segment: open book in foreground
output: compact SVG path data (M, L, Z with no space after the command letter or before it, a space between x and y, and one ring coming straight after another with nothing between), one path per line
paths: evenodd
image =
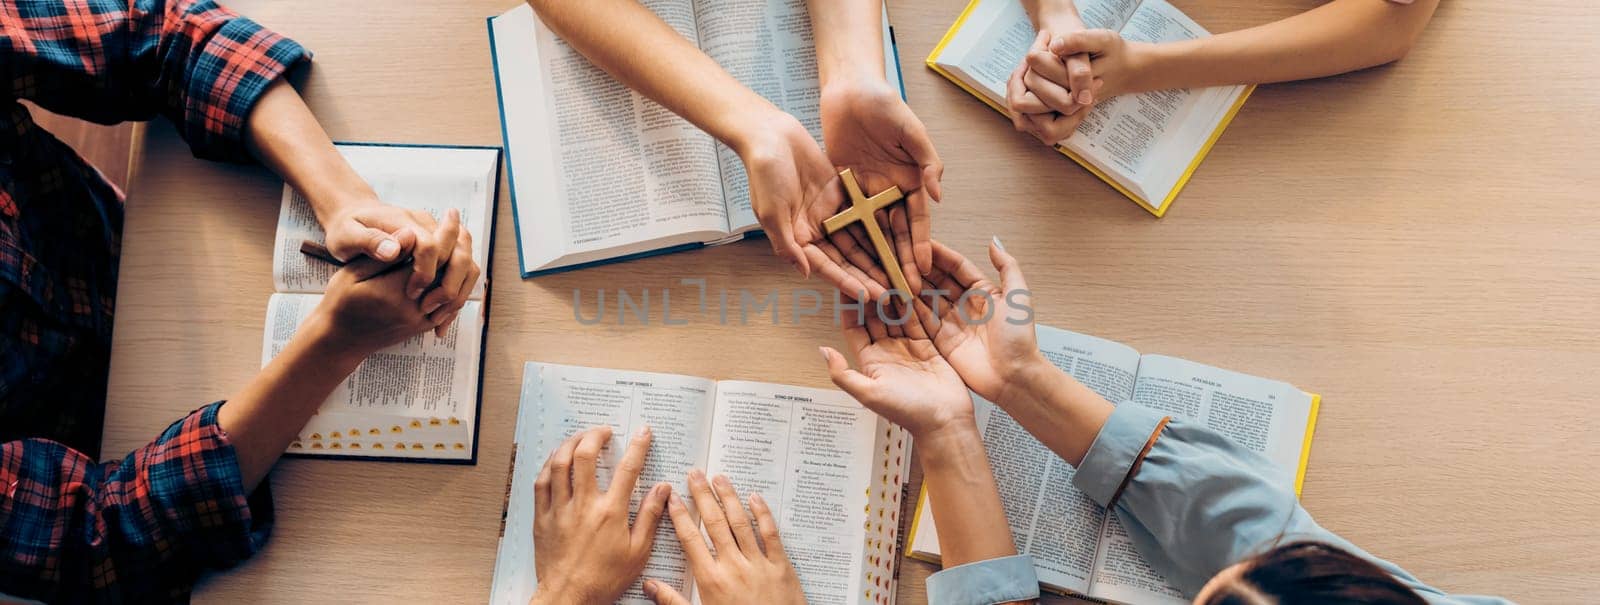
M1189 603L1140 556L1119 519L1071 485L1074 469L1048 449L999 408L976 397L979 425L1018 552L1033 556L1041 585L1053 591L1124 603ZM1283 471L1282 479L1299 493L1321 398L1284 383L1242 374L1176 358L1138 352L1119 343L1040 325L1036 333L1041 351L1054 364L1113 403L1144 406L1187 421L1200 423L1273 460ZM926 491L921 495L908 542L910 557L937 563L941 551Z
M1156 216L1162 216L1248 96L1254 86L1227 86L1199 89L1174 89L1119 96L1096 105L1071 137L1057 144L1056 148ZM1009 115L1005 90L1011 72L1021 63L1035 37L1035 30L1018 0L972 0L926 60L931 68L1000 112ZM1210 33L1164 0L1077 0L1076 5L1086 28L1116 30L1128 41L1165 42L1207 37Z
M288 454L474 462L476 457L476 429L486 317L487 280L481 279L443 339L427 332L371 354L326 400L289 447ZM449 208L460 210L462 228L473 233L473 258L487 273L492 242L494 204L497 196L499 149L490 147L464 147L339 144L336 148L386 203L402 208L422 210L441 220ZM325 235L306 199L286 184L275 239L273 268L275 293L269 299L262 350L263 366L279 353L319 302L336 267L300 253L302 240L325 241Z
M879 418L843 392L764 383L713 380L687 376L567 366L530 362L525 367L508 491L491 599L495 605L525 605L536 587L532 531L534 511L533 484L549 453L569 435L606 423L615 429L600 462L600 485L605 488L631 434L645 424L653 430L653 443L629 506L636 515L640 498L657 482L669 482L677 494L686 494L685 475L693 467L728 476L742 498L759 491L771 506L786 551L795 566L809 604L893 603L901 490L909 461L908 437L902 429ZM664 581L690 596L693 582L670 518L663 517L643 577ZM621 602L649 603L636 581Z
M549 30L526 3L488 21L523 276L730 242L760 228L750 204L747 175L738 155L698 128L610 77ZM644 4L744 84L796 118L820 141L820 91L810 22L804 0L648 0ZM883 23L885 71L890 84L901 91L899 69L885 12Z

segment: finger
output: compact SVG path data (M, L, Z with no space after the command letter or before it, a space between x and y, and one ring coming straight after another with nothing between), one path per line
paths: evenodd
M674 588L661 581L653 579L647 579L642 586L645 596L658 605L691 605L689 600Z
M800 243L796 241L794 233L793 216L783 213L764 223L763 227L768 230L768 235L774 254L788 262L804 277L809 277L810 269Z
M667 513L673 524L675 532L687 560L692 570L698 570L714 564L714 559L700 533L687 505L677 493L670 493L667 498Z
M611 426L599 426L584 432L574 448L572 468L572 484L574 496L587 498L597 492L597 472L598 462L601 451L611 438L613 432Z
M420 306L424 313L430 314L454 300L459 296L470 293L470 289L475 283L468 283L468 279L476 268L472 258L470 235L461 232L443 265L444 275L438 278L438 286L426 292L421 301Z
M1032 116L1036 124L1037 134L1041 141L1054 145L1058 144L1072 136L1078 126L1087 115L1087 112L1080 111L1071 115L1067 115L1060 113L1053 113L1048 115Z
M350 277L350 283L363 282L385 274L395 264L364 257L357 257L339 269L340 273L347 273Z
M740 499L730 480L725 476L719 474L712 479L711 484L718 497L740 551L748 558L758 558L761 554L752 522L744 509Z
M580 432L569 437L560 445L550 459L551 475L551 499L553 505L561 505L569 500L572 492L571 475L573 460L573 454L579 440L585 434Z
M1056 37L1049 42L1049 50L1060 57L1086 53L1095 56L1102 54L1114 45L1119 36L1116 32L1103 29L1096 29L1073 32Z
M969 289L977 286L988 278L978 266L959 253L939 242L934 242L934 256L935 264L941 268L952 277L962 290Z
M469 301L473 286L464 287L455 299L442 308L436 310L427 317L430 324L435 326L434 330L436 337L443 338L447 335L451 326L458 317L460 312ZM466 278L465 283L470 284L476 283L479 273L475 267Z
M739 551L727 517L714 495L703 471L695 469L688 473L688 487L705 531L714 547L719 558L731 556Z
M1068 76L1068 87L1081 110L1086 109L1094 103L1093 79L1092 65L1088 54L1077 54L1068 56L1065 60Z
M885 303L885 298L880 298L875 302L868 305L869 308L864 310L865 316L864 321L866 330L873 342L877 342L888 338L888 332L886 327L882 321L878 318L878 313L887 311L878 308Z
M434 282L440 267L448 258L456 243L459 229L459 211L451 209L446 212L444 221L432 232L418 235L418 244L413 252L413 271L407 287L407 297L420 301L421 297Z
M902 326L904 334L909 338L921 340L927 340L932 332L924 324L922 307L927 307L920 299L913 299L904 311L907 320ZM938 329L935 325L934 330Z
M625 507L630 500L639 476L643 470L652 441L653 433L647 424L637 430L632 437L621 460L617 466L607 493L615 501L619 501Z
M1005 250L997 235L992 241L989 250L990 259L1001 275L1001 287L1010 302L1011 301L1031 308L1031 294L1026 293L1028 288L1018 261ZM1023 291L1017 295L1015 299L1010 298L1015 291Z
M552 498L552 462L555 456L551 455L546 461L537 477L534 485L535 503L535 516L542 516L550 509Z
M834 384L856 399L864 404L869 400L868 394L872 388L873 382L869 377L851 368L847 360L837 351L829 347L818 347L828 366L829 375Z
M918 235L916 229L917 225L911 217L917 207L921 208L923 213L927 213L927 203L921 192L914 192L908 199L908 203L905 208L895 207L890 211L890 220L896 234L896 256L900 261L902 274L906 277L907 285L912 291L905 293L905 299L916 298L924 288L922 276L931 268L931 245L928 232ZM921 203L911 204L910 199L918 199ZM925 215L922 227L927 228ZM900 234L910 235L905 237Z
M857 278L834 260L817 244L811 244L803 248L809 263L813 268L815 273L828 283L839 289L844 296L853 299L863 295L867 287Z
M905 322L901 322L902 318L906 317L903 313L904 308L902 305L903 299L895 297L884 306L884 316L880 319L883 323L886 332L889 337L898 339L904 338L905 334L903 327Z
M630 530L631 540L635 552L646 553L652 549L660 521L664 514L667 504L667 499L671 492L670 484L662 482L656 484L649 490L641 501L639 511Z
M757 492L751 494L749 499L751 511L755 518L760 536L764 546L765 554L770 561L777 562L788 562L787 556L781 540L781 535L771 510L764 498Z
M916 332L912 337L932 340L941 330L943 322L933 308L920 300L913 302L913 309L916 314ZM949 305L940 304L942 309L947 309L953 307L953 303Z
M860 287L845 291L854 300L871 300L887 290L887 278L877 271L875 266L868 266L874 271L872 275L865 270L846 259L841 251L831 240L817 243L817 248L822 252L841 270L856 280ZM857 297L863 290L867 293L865 297ZM849 240L849 237L841 237L837 239Z
M1030 69L1029 73L1024 76L1024 82L1028 89L1036 95L1049 107L1056 112L1064 112L1074 109L1076 106L1071 94L1064 86L1041 75L1038 71Z
M363 254L376 260L388 263L398 260L405 246L391 233L382 229L370 227L364 227L355 238L360 246L351 251L349 246L330 246L330 251L341 260L347 262L358 254Z
M941 182L944 166L922 123L918 121L907 136L903 138L903 146L913 161L918 164L921 175L921 189L926 191L929 198L936 203L942 200Z
M853 235L837 233L828 240L839 252L846 263L854 267L870 280L886 287L889 281L875 256L869 253ZM868 285L869 290L873 289Z
M1026 132L1027 125L1022 119L1025 114L1036 113L1033 107L1024 107L1024 96L1027 92L1023 80L1027 70L1026 63L1020 63L1007 81L1007 104L1011 110L1010 115L1015 129L1020 132ZM1048 109L1040 107L1036 109Z

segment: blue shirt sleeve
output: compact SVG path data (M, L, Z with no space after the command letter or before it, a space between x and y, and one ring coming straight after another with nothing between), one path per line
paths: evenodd
M1039 597L1039 585L1032 557L1028 555L1016 555L970 563L942 570L928 577L925 583L929 605L990 605L1009 602L1034 600Z
M1173 419L1168 422L1141 463L1139 457L1164 416L1128 402L1118 406L1100 432L1073 478L1074 484L1101 505L1108 506L1120 485L1123 490L1113 507L1141 555L1175 587L1191 598L1220 570L1280 544L1309 540L1331 544L1374 562L1434 604L1483 604L1510 603L1498 597L1452 596L1427 585L1394 564L1371 555L1318 525L1297 501L1291 477L1262 456L1201 425Z

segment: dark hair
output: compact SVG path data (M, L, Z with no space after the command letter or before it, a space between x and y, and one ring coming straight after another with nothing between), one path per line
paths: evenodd
M1207 600L1205 605L1288 605L1311 604L1344 605L1369 604L1398 605L1426 605L1426 601L1412 589L1378 566L1341 548L1320 542L1302 541L1279 546L1245 561L1239 580L1220 587Z

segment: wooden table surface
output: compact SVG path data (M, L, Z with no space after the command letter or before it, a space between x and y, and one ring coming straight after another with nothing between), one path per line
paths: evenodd
M1600 205L1595 204L1600 148L1600 6L1578 0L1446 1L1413 53L1397 65L1321 81L1263 87L1250 99L1165 219L1154 219L1073 164L1009 128L1007 121L920 65L964 0L891 3L908 95L946 160L945 203L935 210L935 236L973 255L995 234L1025 263L1042 322L1287 382L1325 395L1302 501L1322 524L1449 591L1500 594L1529 602L1575 602L1600 591L1600 447L1592 415L1600 383ZM685 277L704 277L710 288L792 289L803 284L758 241L525 280L518 279L510 203L501 185L478 466L285 460L272 475L278 520L268 547L243 567L202 582L200 602L473 602L488 598L522 363L528 360L828 386L815 345L842 341L827 321L724 327L708 316L680 326L582 326L572 317L573 290L671 288ZM130 192L105 444L107 456L136 448L190 408L227 396L257 371L281 182L260 169L195 161L168 124L153 126L138 151ZM508 0L375 5L349 0L306 2L235 0L233 8L306 44L318 54L303 90L328 131L338 140L500 145L501 140L484 18L514 5ZM1241 28L1311 8L1311 0L1189 0L1176 3L1215 32ZM901 600L917 604L929 566L908 560L901 575Z

